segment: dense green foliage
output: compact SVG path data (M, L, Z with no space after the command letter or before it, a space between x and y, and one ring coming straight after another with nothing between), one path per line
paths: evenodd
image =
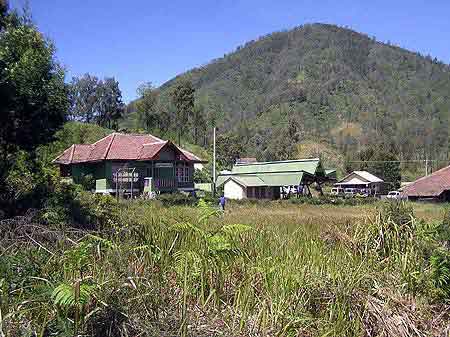
M308 24L291 30L273 33L239 47L236 51L177 77L160 87L160 99L162 103L180 80L189 79L196 90L196 101L201 102L210 142L212 125L217 125L222 133L230 132L238 136L247 156L255 156L259 159L280 159L296 157L295 144L313 140L327 143L345 155L350 156L366 146L383 147L402 160L425 159L447 160L449 147L450 75L449 66L434 59L410 52L392 45L378 42L374 39L347 29L325 24Z
M116 129L118 128L118 122L124 112L125 106L122 100L122 95L119 87L119 83L113 78L106 78L100 81L97 77L86 74L80 78L73 78L70 87L70 97L71 101L70 116L72 119L89 123L91 122L106 127Z
M49 181L53 179L36 160L36 148L42 144L48 143L57 129L65 122L68 105L68 91L64 79L64 71L54 59L54 48L51 42L44 38L26 15L20 16L16 13L7 13L7 6L3 0L0 7L0 138L0 213L13 214L29 207L39 205L42 195L49 187Z

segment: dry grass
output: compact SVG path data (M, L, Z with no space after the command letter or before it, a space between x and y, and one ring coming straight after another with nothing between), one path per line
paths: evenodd
M65 311L47 295L58 285L76 286L82 283L93 287L85 305L77 309L82 318L79 328L89 336L329 336L380 337L441 336L450 329L448 318L449 308L432 302L428 283L419 278L427 272L413 233L409 236L386 234L391 223L383 223L375 205L357 206L319 206L272 202L266 203L229 203L225 215L202 217L211 208L163 207L159 203L131 202L120 205L120 220L103 232L80 239L65 232L65 242L54 243L42 241L38 234L35 238L52 250L50 254L30 240L27 244L7 252L5 261L15 268L18 260L22 266L29 266L28 278L6 273L2 282L9 304L1 313L6 316L13 336L27 323L26 333L51 331L55 334L74 330L74 305ZM414 209L418 217L430 221L440 221L444 206L417 204ZM19 289L8 292L9 282L21 285ZM380 242L391 249L380 255Z

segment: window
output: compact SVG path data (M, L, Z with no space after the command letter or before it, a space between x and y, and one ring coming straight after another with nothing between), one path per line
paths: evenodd
M180 164L177 166L176 173L177 181L180 182L190 182L189 169L189 167L184 164Z

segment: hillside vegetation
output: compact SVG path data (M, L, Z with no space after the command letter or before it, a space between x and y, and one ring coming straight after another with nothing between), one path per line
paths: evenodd
M189 79L196 90L196 100L205 112L209 129L215 122L221 133L231 132L239 136L247 155L254 155L261 159L280 159L294 157L296 152L295 144L306 140L325 141L344 155L351 154L363 147L370 145L381 146L403 159L423 159L428 158L444 160L448 159L449 137L450 79L449 66L429 57L408 51L392 45L378 42L375 39L348 29L326 24L308 24L291 30L273 33L239 47L235 51L204 66L191 70L164 84L160 89L160 111L171 112L169 93L180 79ZM135 101L127 111L132 112Z

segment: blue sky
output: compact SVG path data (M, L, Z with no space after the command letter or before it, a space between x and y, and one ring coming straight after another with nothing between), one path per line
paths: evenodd
M119 81L125 102L135 98L137 85L149 81L158 85L193 67L208 63L211 59L220 57L248 41L271 32L291 28L305 23L322 22L345 26L377 38L382 41L389 41L402 47L435 57L450 64L450 0L421 0L371 0L310 1L302 0L277 1L259 0L203 0L199 1L165 0L131 0L127 1L109 0L78 1L70 0L29 0L33 18L40 30L56 43L58 60L67 68L69 78L89 72L100 77L113 76ZM12 7L21 8L26 0L9 0Z

